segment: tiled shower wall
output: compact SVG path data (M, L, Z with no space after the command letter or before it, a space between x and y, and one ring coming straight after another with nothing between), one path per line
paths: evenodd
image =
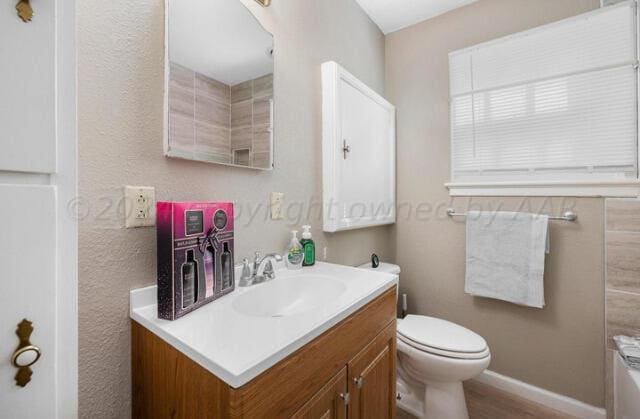
M273 96L273 75L270 74L256 79L247 81L231 87L231 151L242 157L237 150L249 150L249 165L253 167L268 168L271 162L271 132L272 128L271 115L271 103Z
M169 89L169 140L172 148L188 153L194 152L204 154L211 160L222 163L230 163L231 157L230 139L231 119L231 87L225 84L172 62L170 66Z
M606 210L605 239L606 246L605 315L606 319L607 359L606 371L607 381L607 409L611 418L613 413L613 359L615 344L612 338L616 335L640 336L640 199L606 199Z

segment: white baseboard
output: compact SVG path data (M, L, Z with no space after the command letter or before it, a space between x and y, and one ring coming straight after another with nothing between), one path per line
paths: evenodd
M599 408L585 403L523 382L488 370L487 370L474 380L496 388L523 398L577 418L586 419L606 419L606 412L604 408Z

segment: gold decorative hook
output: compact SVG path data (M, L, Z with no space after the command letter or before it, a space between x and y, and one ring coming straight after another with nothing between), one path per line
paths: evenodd
M256 0L258 3L265 7L269 7L271 3L271 0Z
M16 3L16 8L18 15L22 20L22 21L26 23L31 21L33 16L33 10L30 4L30 0L19 0L17 4Z

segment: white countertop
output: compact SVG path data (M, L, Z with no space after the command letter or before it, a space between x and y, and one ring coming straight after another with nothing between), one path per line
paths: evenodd
M322 334L392 287L397 286L398 276L390 274L319 262L315 266L296 271L280 269L273 281L245 288L238 288L233 292L175 321L162 320L157 318L156 286L133 290L130 294L130 317L234 388L240 387ZM282 317L261 317L244 314L237 310L233 303L238 297L259 287L266 287L280 280L286 281L302 275L325 276L344 284L344 291L320 307L300 313ZM236 281L239 281L239 271L237 270Z

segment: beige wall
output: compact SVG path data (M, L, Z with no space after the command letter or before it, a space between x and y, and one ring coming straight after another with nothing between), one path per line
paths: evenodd
M120 198L122 185L155 185L159 200L235 200L243 210L236 233L237 259L250 256L253 250L278 251L285 249L290 228L284 221L263 221L270 191L285 192L287 201L303 202L321 199L321 107L320 64L326 60L337 60L378 91L384 91L384 36L352 0L325 0L321 1L277 0L269 9L262 9L252 0L243 0L275 36L276 48L275 69L275 171L264 172L168 159L162 156L164 0L86 0L78 2L80 183L81 205L79 271L80 335L80 418L127 418L130 411L130 346L128 312L128 290L155 283L155 232L154 228L125 230L113 204ZM379 228L328 235L320 234L320 218L316 206L311 221L320 251L328 245L328 260L349 264L364 262L372 250L390 256L390 228ZM247 204L263 206L256 220L249 222Z
M458 322L475 330L487 339L493 354L491 370L599 406L604 404L603 199L580 199L575 202L579 223L552 222L551 231L551 252L547 260L545 280L547 306L541 311L463 294L465 246L464 223L451 221L443 217L427 220L426 210L420 217L402 215L395 229L397 262L402 266L401 289L409 293L410 311L438 316ZM387 36L386 41L386 95L398 108L398 200L402 202L440 204L440 216L448 203L449 197L444 185L449 175L448 52L596 8L600 3L596 0L481 0L476 3ZM487 208L519 208L522 199L474 199ZM468 203L466 199L455 199L453 206L463 211ZM542 206L543 199L530 200L533 211ZM552 208L558 213L562 199L554 199Z

